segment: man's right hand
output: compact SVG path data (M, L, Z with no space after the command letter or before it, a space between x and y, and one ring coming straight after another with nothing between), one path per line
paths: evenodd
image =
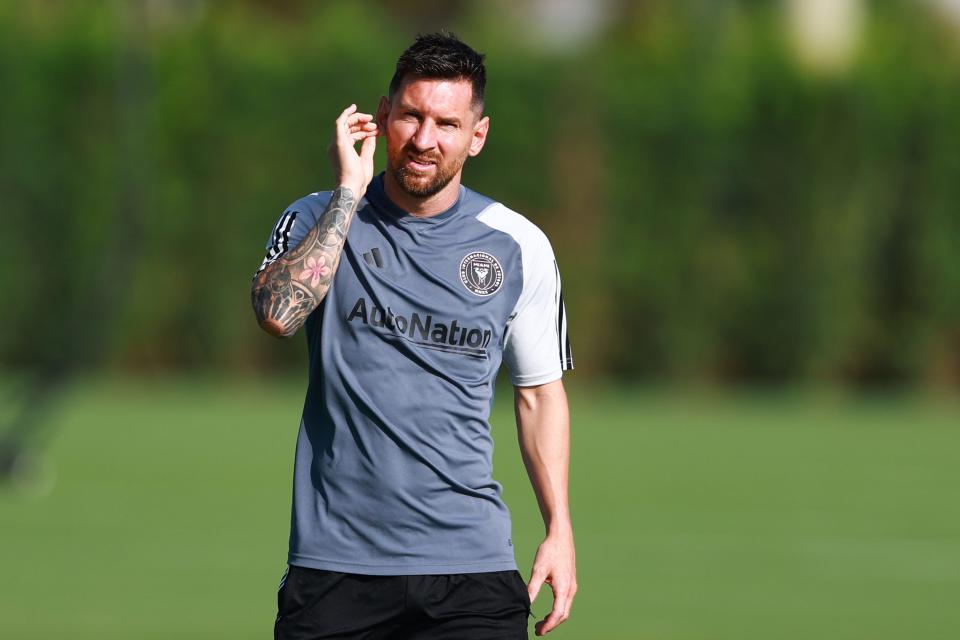
M335 131L328 150L338 185L351 189L355 198L360 200L373 176L373 158L376 145L377 127L372 115L357 112L356 104L351 104L338 117L335 124ZM356 142L361 142L359 154L355 148Z

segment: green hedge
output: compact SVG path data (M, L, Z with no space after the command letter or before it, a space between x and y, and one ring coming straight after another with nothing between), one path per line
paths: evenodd
M779 16L763 5L722 4L711 15L658 2L656 13L625 10L603 39L581 51L540 53L488 18L459 17L461 34L488 54L491 137L483 154L469 163L465 182L531 217L552 237L564 277L575 353L584 370L626 377L917 382L960 379L960 119L960 76L955 34L910 4L883 3L872 9L857 62L844 77L819 78L800 71L783 41ZM302 367L302 341L279 345L255 329L247 289L270 227L289 201L331 184L325 151L331 121L351 101L372 110L390 78L393 63L416 29L367 3L296 3L294 13L270 12L256 4L212 3L148 14L133 3L12 5L0 9L0 74L7 86L0 104L0 196L7 241L0 277L7 298L0 353L8 367L67 361L129 369L184 368L236 369Z

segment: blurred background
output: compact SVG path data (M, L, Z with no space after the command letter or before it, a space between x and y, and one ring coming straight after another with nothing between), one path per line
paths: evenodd
M306 381L304 340L275 341L257 329L249 304L249 283L273 224L291 201L332 184L325 153L331 121L351 101L371 112L388 84L397 57L418 32L451 29L487 56L491 134L484 152L466 164L465 184L527 215L551 237L562 273L577 369L566 378L573 415L572 502L582 589L570 620L551 635L585 639L955 638L960 625L960 188L960 3L956 0L490 0L486 1L126 0L84 2L0 1L0 204L5 240L0 259L0 638L254 638L270 636L285 558L293 448ZM495 406L496 474L513 512L518 563L526 576L543 529L516 448L509 387L502 387ZM539 618L551 607L546 593L533 607Z

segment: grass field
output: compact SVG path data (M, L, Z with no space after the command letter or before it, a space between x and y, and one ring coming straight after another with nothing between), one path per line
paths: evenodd
M888 397L869 399L794 393L719 395L700 393L585 389L574 383L572 489L581 589L572 618L551 637L593 639L885 639L956 638L960 632L960 406L956 401ZM158 382L97 382L77 388L55 413L59 431L50 448L58 479L51 493L42 499L0 489L0 639L270 638L276 588L285 557L293 447L303 393L302 383L214 382L190 379ZM514 515L514 539L521 571L527 573L542 528L515 442L508 391L499 393L494 420L498 445L495 472ZM533 609L540 617L549 609L550 597L543 594Z

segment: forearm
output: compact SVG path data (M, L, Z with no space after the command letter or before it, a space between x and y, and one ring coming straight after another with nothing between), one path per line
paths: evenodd
M339 263L349 226L357 207L360 191L344 185L333 191L329 204L317 223L300 244L271 263L254 278L251 290L251 302L259 324L266 332L277 337L286 337L294 334L324 298L331 284Z
M520 449L526 469L535 493L548 535L557 534L569 535L571 531L568 495L569 458L570 446L568 405L562 382L558 380L544 385L515 389L515 405Z

